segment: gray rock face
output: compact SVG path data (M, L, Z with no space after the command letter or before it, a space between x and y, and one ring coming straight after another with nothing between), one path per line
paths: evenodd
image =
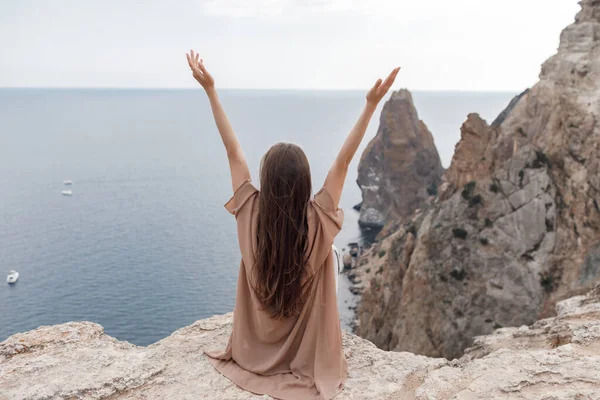
M363 153L359 162L357 183L361 189L363 199L360 210L359 223L363 226L381 228L390 220L403 218L425 204L431 193L435 192L443 171L438 153L431 134L424 123L419 119L410 94L407 90L400 90L393 93L383 108L377 133Z
M387 352L376 348L372 343L348 333L344 332L344 350L349 363L349 376L345 388L336 399L401 399L405 400L494 399L540 399L552 392L552 399L598 399L600 391L600 285L594 292L558 303L558 317L537 322L533 326L497 330L493 336L478 337L473 348L462 358L452 362L439 358L430 358L402 352ZM242 390L217 372L202 353L202 349L225 346L231 331L232 313L198 321L147 347L140 347L117 340L105 334L101 325L89 322L74 322L41 328L12 336L0 344L0 400L109 399L251 399L266 398Z
M391 256L384 257L381 273L373 277L365 291L357 311L359 319L358 333L382 348L450 358L460 357L476 336L491 333L495 328L528 324L553 314L556 301L585 292L600 280L600 126L598 122L600 111L600 1L584 0L575 22L563 31L558 53L543 64L539 82L510 104L493 125L489 126L475 114L470 115L461 130L462 135L450 166L444 175L435 204L418 216L411 216L412 234L406 224L392 233L382 248ZM371 261L367 257L361 268L378 268L382 260ZM415 243L408 255L405 249L408 238Z

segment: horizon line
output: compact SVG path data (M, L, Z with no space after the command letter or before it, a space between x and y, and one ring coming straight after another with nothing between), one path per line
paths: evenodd
M141 90L163 90L192 91L197 90L200 88L173 87L115 87L93 86L0 86L0 90ZM368 91L368 89L360 88L268 88L240 88L226 87L217 89L227 91L231 90L240 91L286 91L309 92L321 91L322 92L359 92ZM412 92L454 92L477 93L521 93L524 89L439 89L410 89L403 87L394 90L406 89Z

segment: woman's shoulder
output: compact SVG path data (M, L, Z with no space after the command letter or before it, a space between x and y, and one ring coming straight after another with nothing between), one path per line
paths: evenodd
M260 192L252 183L251 178L248 178L238 185L231 197L224 205L228 212L234 215L237 215L251 199L258 196Z
M331 195L324 185L314 196L309 199L309 204L311 209L317 209L317 214L324 214L336 220L343 219L344 216L343 209L336 205Z
M309 254L309 262L316 270L322 265L327 255L331 249L334 239L340 231L342 227L344 219L344 212L340 207L336 206L329 192L325 188L321 188L310 200L307 215L309 234L310 247Z

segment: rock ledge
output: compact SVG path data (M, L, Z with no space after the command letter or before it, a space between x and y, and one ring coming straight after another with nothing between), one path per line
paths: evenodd
M460 359L451 361L403 352L389 352L378 349L370 342L349 333L344 332L344 349L349 362L349 378L339 399L417 399L421 400L450 399L600 399L600 286L586 296L579 296L557 303L557 317L539 321L529 327L498 329L493 335L478 337L474 346ZM231 313L198 321L147 347L141 347L107 336L100 325L90 322L73 322L52 326L43 326L31 331L13 335L0 344L0 399L194 399L203 398L244 399L267 398L243 391L215 371L202 352L203 348L224 346L231 329L232 317Z

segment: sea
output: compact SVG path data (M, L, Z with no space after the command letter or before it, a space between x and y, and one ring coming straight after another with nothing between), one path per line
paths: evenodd
M5 89L0 90L0 341L19 332L70 321L91 321L101 324L107 334L143 347L166 337L178 329L208 316L233 311L240 259L234 219L223 206L232 194L227 158L203 90L128 89ZM281 141L298 143L305 150L311 166L314 193L321 187L330 165L362 109L365 93L360 91L221 90L220 97L246 154L254 182L258 184L259 160L271 144ZM419 114L433 134L444 167L448 167L467 113L477 112L490 123L517 92L414 92L413 98ZM358 212L351 208L362 200L356 181L360 155L378 129L381 104L351 165L340 204L345 214L344 226L334 243L342 250L350 242L362 242L365 238L358 226ZM337 301L343 328L349 329L356 300L349 292L350 281L342 274ZM6 284L5 275L14 268L21 276L16 284ZM72 196L61 195L61 191L71 189Z

